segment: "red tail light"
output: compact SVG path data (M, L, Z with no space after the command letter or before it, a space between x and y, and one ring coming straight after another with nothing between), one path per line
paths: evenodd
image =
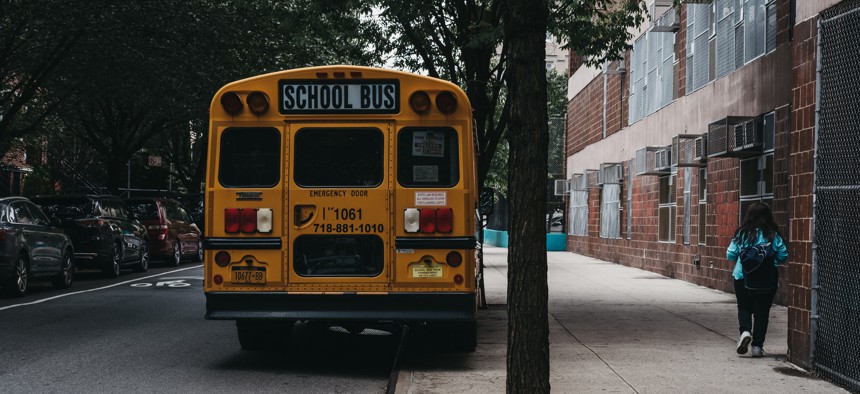
M239 232L239 209L235 208L225 208L225 220L224 224L225 232L230 233L235 233Z
M7 234L7 230L4 230L0 229L0 241L2 241L6 239Z
M165 223L160 225L149 225L147 228L150 230L159 230L157 234L157 238L160 240L164 240L167 239L168 232L168 227Z
M252 208L246 208L244 209L240 209L240 224L239 226L241 231L245 233L252 233L256 231L257 227L257 210Z
M453 210L450 208L439 208L436 212L436 231L443 233L449 233L452 231L453 221Z
M419 215L419 231L423 233L431 233L435 232L436 222L436 209L429 209L425 208L420 210Z

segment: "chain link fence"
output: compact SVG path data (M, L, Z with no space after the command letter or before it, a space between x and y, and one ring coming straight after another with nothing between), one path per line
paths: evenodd
M857 45L857 33L860 29L860 1L850 0L822 13L819 28L819 107L815 180L815 243L813 254L813 343L812 364L825 377L856 391L860 391L860 258L860 232L857 225L860 221L860 170L860 100L860 49Z

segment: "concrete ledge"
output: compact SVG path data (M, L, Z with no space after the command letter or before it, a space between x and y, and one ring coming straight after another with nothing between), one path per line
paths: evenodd
M484 229L484 243L487 245L508 248L508 232L506 231ZM566 235L562 233L548 233L546 239L547 251L566 251Z

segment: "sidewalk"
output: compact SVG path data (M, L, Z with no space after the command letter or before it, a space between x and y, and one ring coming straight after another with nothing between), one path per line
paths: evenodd
M551 381L552 392L561 393L847 393L843 389L810 376L784 361L787 350L787 310L779 305L772 308L764 358L758 359L736 355L737 325L734 295L664 277L650 272L611 263L567 252L550 252L548 256ZM504 393L506 376L506 311L507 249L485 246L485 269L487 297L490 308L479 313L479 331L478 348L474 353L438 353L414 355L403 361L396 392L406 394L429 393Z

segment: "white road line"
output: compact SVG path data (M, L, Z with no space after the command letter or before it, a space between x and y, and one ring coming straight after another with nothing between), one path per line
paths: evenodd
M78 294L92 292L106 289L130 283L171 274L174 273L202 267L204 265L200 264L200 265L183 268L158 274L117 283L97 288L67 293L43 299L25 303L10 305L4 307L0 307L0 311L11 309L17 307L33 305L56 299Z

